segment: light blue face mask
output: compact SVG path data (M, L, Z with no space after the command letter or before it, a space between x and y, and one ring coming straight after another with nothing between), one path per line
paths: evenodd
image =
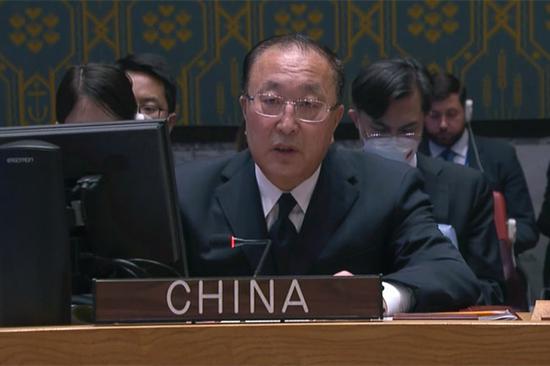
M386 158L410 164L417 151L419 143L419 140L407 137L394 137L363 138L363 147L364 151L374 153Z

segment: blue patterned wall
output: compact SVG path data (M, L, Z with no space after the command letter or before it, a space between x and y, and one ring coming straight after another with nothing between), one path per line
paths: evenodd
M359 67L380 58L410 55L427 64L429 68L454 72L466 83L475 102L475 119L527 119L550 118L550 1L450 1L425 0L419 1L96 1L0 1L0 125L48 124L54 121L54 99L56 86L68 65L89 62L111 62L127 53L154 52L165 55L174 70L178 85L179 125L236 125L240 123L238 100L240 88L240 67L244 54L258 41L271 35L297 31L305 33L333 48L345 62L348 80L352 80Z

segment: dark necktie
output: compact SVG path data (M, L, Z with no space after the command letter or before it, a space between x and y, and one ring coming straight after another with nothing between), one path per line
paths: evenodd
M283 193L277 202L279 211L277 219L269 230L269 236L272 241L272 248L276 274L283 275L288 273L288 266L290 249L297 236L297 232L293 224L289 219L289 215L296 204L296 202L291 193Z
M452 150L450 149L446 149L438 156L448 162L454 162L454 158L457 154Z

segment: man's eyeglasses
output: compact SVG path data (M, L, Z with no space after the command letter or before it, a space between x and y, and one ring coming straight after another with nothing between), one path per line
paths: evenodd
M318 123L324 121L331 111L335 110L339 105L339 102L330 107L324 102L319 100L306 98L302 99L289 100L278 95L269 93L259 93L251 97L248 93L244 95L251 103L255 112L259 115L266 117L281 117L287 104L291 104L294 108L294 112L295 118L302 122L311 123Z
M158 119L161 118L161 114L164 110L159 107L155 105L144 105L139 107L139 113L145 115L154 119Z

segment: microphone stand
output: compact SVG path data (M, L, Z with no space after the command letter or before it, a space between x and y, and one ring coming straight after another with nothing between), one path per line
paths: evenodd
M230 237L231 243L231 247L234 248L241 246L248 245L265 245L262 255L255 270L253 274L253 278L256 278L263 268L266 259L272 245L272 241L269 239L243 239L232 236Z
M253 278L256 278L257 276L263 268L264 263L270 250L272 243L273 242L269 239L266 239L267 243L265 247L259 262L253 274Z

